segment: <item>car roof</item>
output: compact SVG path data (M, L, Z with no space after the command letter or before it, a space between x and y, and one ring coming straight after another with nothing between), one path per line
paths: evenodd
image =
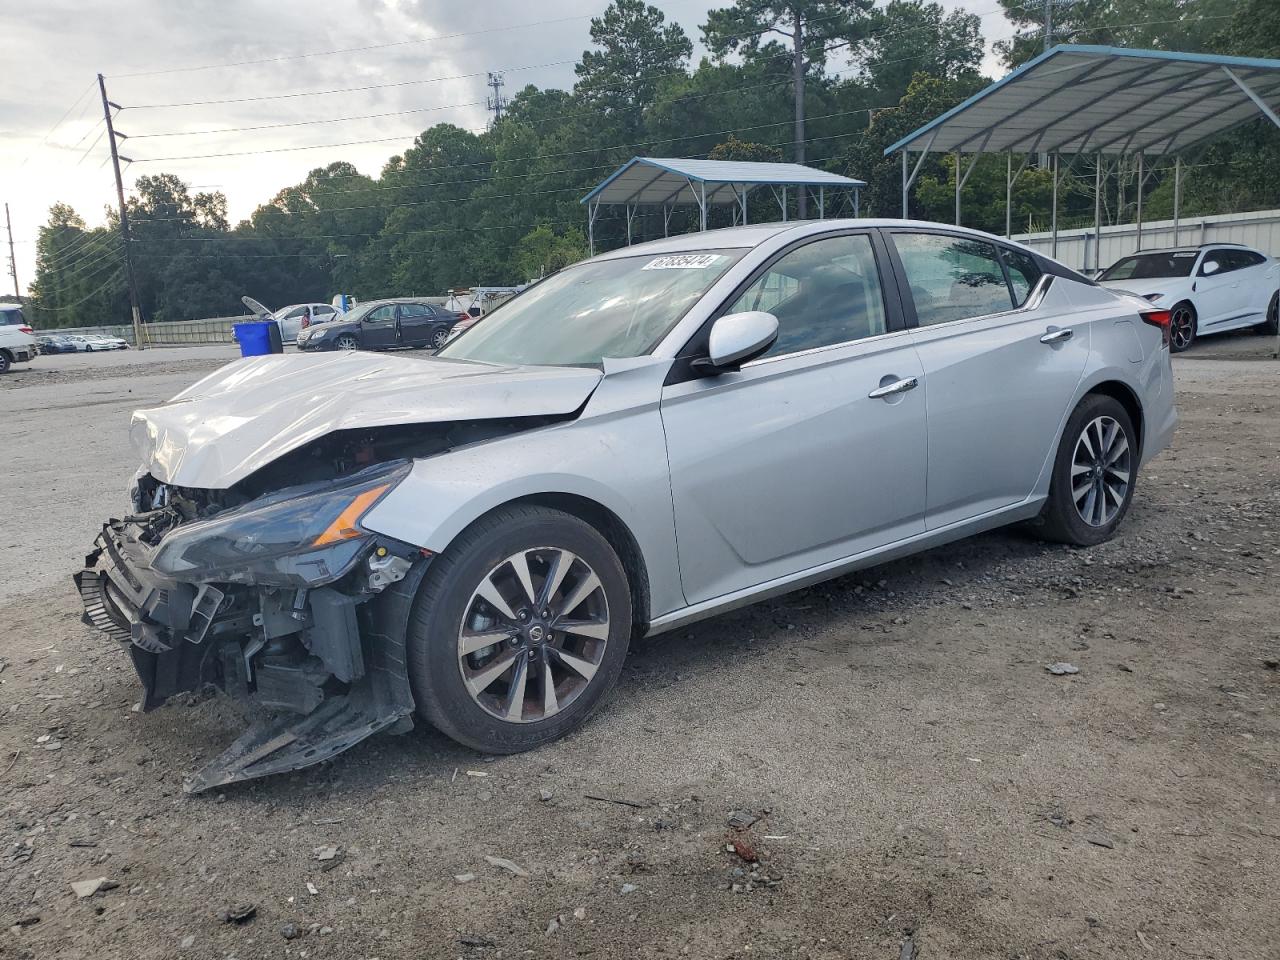
M1145 249L1127 255L1120 259L1128 259L1135 256L1172 254L1176 253L1195 254L1208 250L1225 248L1260 253L1261 251L1241 243L1235 242L1222 241L1220 242L1211 242L1198 245L1192 245L1162 248Z
M969 235L1031 252L1044 259L1043 254L1014 241L961 226L928 221L886 218L845 218L776 222L725 228L684 234L611 250L596 256L593 260L607 260L666 253L677 253L722 248L753 248L780 234L793 232L797 238L833 230L879 228L914 228Z

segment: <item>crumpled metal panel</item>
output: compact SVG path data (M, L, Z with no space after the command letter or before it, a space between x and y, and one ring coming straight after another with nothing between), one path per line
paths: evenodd
M225 489L291 450L336 431L406 424L570 414L582 406L603 375L596 369L506 366L407 355L390 355L356 351L250 357L229 363L161 406L134 412L131 439L146 469L161 482L187 487Z

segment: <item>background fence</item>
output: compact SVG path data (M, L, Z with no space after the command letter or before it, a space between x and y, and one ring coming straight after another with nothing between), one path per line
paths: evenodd
M1272 255L1280 254L1280 209L1256 212L1214 215L1182 219L1175 236L1173 220L1154 221L1142 225L1142 246L1144 250L1226 241L1244 244ZM1013 239L1056 259L1075 269L1092 273L1100 262L1103 269L1137 250L1137 232L1135 224L1121 224L1101 228L1101 258L1096 256L1096 242L1093 227L1059 230L1056 255L1053 251L1053 238L1050 232L1014 235Z
M252 321L258 318L251 315L242 316L193 320L152 322L144 324L143 330L147 345L172 346L194 344L233 343L232 328L235 323ZM122 337L136 347L131 325L101 325L87 327L38 330L37 333L54 335L99 334Z

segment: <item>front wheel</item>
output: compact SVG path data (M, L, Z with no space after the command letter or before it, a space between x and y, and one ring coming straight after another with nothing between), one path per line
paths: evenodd
M347 351L355 350L359 348L359 344L355 337L350 335L341 335L334 342L336 349Z
M544 507L521 505L499 509L466 529L431 565L422 585L408 629L408 669L419 714L439 730L464 745L489 753L515 753L535 748L567 734L585 721L616 682L626 655L632 627L631 596L626 572L614 550L599 532L577 517Z
M1130 505L1137 476L1138 450L1135 430L1128 412L1116 399L1105 395L1093 394L1084 398L1068 420L1055 460L1048 499L1044 510L1041 534L1049 539L1082 546L1096 545L1112 538Z
M1195 341L1197 334L1197 316L1194 308L1190 303L1182 302L1175 305L1170 312L1170 352L1179 353L1189 348Z
M12 364L12 359L9 353L4 350L0 350L0 375L8 373Z

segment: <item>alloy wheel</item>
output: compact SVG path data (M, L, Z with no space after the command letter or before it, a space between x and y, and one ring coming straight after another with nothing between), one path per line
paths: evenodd
M442 328L436 331L432 334L431 343L432 348L437 350L443 347L449 337L449 330Z
M358 349L358 344L354 337L344 335L336 339L335 344L337 349L350 351Z
M1122 507L1129 491L1131 472L1131 451L1128 437L1118 421L1109 416L1099 416L1088 423L1077 440L1071 464L1072 499L1079 515L1089 526L1100 527L1112 522Z
M1190 345L1195 335L1195 318L1191 310L1185 307L1179 307L1174 310L1171 317L1171 337L1175 350L1184 350Z
M548 719L571 705L587 689L603 660L610 631L608 601L598 574L581 557L557 547L536 547L513 554L491 570L476 587L465 608L457 641L458 665L468 694L482 709L498 719L513 723L529 723Z

